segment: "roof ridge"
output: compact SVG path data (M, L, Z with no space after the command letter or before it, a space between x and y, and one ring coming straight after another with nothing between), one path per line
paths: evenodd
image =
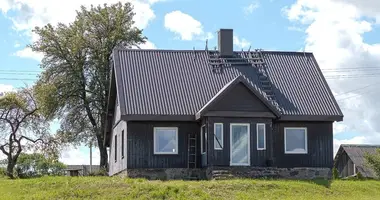
M342 147L380 147L380 144L341 144Z
M200 52L217 52L217 50L213 50L197 49L129 49L119 48L117 47L113 50L122 51L129 51L148 52L195 52L193 51ZM284 53L303 54L313 54L313 52L303 52L299 51L281 50L262 50L263 53ZM244 51L238 50L237 50L232 51L236 53L243 52L248 52L248 50L242 50ZM250 52L254 52L254 50L250 51Z

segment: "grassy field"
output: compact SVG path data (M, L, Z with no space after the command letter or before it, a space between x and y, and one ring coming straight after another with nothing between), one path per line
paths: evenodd
M237 180L215 181L148 181L140 179L125 179L113 177L42 177L44 178L11 180L0 178L0 199L105 199L230 199L305 199L310 200L321 199L325 200L332 199L358 199L362 200L371 199L380 199L380 181L334 181L330 184L322 181L317 182L274 180Z

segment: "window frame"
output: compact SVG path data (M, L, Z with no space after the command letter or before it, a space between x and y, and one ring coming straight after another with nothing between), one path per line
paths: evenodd
M117 134L115 134L114 139L115 140L114 143L114 148L115 146L114 151L114 158L116 164L117 161L117 148L118 150L117 145Z
M257 150L266 150L266 124L264 123L257 123L256 126L256 134L257 138L256 136L257 142L256 141L257 146ZM263 148L260 148L259 145L259 126L260 126L263 125L264 127L264 144Z
M285 154L308 154L308 145L307 132L307 128L305 127L284 127L284 148ZM286 138L287 130L289 129L304 130L305 139L304 143L305 141L305 151L301 152L287 151L286 144L287 146L286 140L287 136Z
M214 149L217 150L223 150L224 142L224 127L223 123L214 123ZM216 135L217 135L216 132L216 127L217 125L221 125L221 139L218 143ZM219 144L219 143L220 143L220 147Z
M153 130L153 146L154 154L157 155L178 155L178 144L179 140L178 135L178 127L154 127ZM161 129L168 129L175 130L175 135L176 141L175 148L175 152L162 152L156 151L156 147L157 143L156 136L157 133L156 130L160 130Z
M121 143L121 152L122 150L121 155L121 159L124 159L125 149L124 150L125 146L125 143L124 145L125 141L124 130L122 130Z
M251 135L250 131L251 125L250 123L230 123L230 166L251 166ZM248 147L248 155L247 153L248 159L247 157L248 163L233 163L232 160L233 151L232 146L233 146L232 139L232 132L233 126L246 126L247 128L247 135L248 139L247 143Z

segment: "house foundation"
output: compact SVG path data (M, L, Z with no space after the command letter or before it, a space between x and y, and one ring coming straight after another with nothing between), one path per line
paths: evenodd
M242 178L249 178L256 179L260 178L281 179L307 180L318 179L331 179L332 176L330 168L286 168L264 167L210 167L202 169L200 168L192 169L185 168L145 169L127 169L117 174L117 176L133 178L144 178L150 180L218 180Z

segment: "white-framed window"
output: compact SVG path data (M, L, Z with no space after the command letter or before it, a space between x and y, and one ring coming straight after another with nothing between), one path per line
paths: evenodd
M284 130L285 153L288 154L307 154L308 150L307 143L307 128L303 127L285 127Z
M154 154L178 154L178 128L176 127L154 127Z
M249 166L250 164L250 124L248 123L231 123L230 126L230 166Z
M263 123L259 123L256 125L257 139L257 150L265 150L266 148L266 131L265 124Z
M215 150L219 150L223 149L223 123L214 123L214 148Z

